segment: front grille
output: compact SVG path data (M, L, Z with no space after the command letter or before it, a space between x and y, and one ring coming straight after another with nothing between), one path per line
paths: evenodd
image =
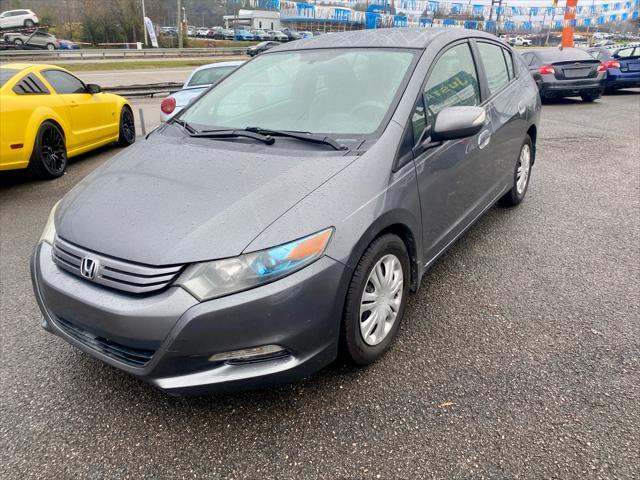
M142 367L146 365L154 355L155 351L130 347L121 344L97 335L62 318L56 317L55 322L64 332L79 342L89 347L114 359L131 366Z
M125 292L138 294L154 292L165 288L174 281L182 269L183 265L163 267L157 267L126 262L92 252L79 247L56 236L53 249L53 260L61 268L94 283ZM88 278L80 273L82 261L85 257L94 261L96 266L93 278Z

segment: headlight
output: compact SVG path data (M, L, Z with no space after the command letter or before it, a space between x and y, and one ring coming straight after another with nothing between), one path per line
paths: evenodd
M207 300L248 289L274 281L303 268L322 256L327 246L333 232L333 227L301 239L286 244L261 251L246 254L236 257L191 265L176 282L201 301Z
M60 202L59 200L53 207L50 213L43 231L40 238L38 242L39 243L43 241L53 245L54 240L56 232L55 225L54 221L55 213Z

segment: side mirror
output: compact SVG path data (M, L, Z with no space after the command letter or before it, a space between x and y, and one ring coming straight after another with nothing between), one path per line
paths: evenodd
M86 87L86 92L90 94L96 94L102 92L102 90L100 86L96 84L87 84Z
M432 142L457 139L468 137L476 134L484 127L486 120L486 112L484 108L472 106L453 106L442 109L436 116L433 128L430 136Z

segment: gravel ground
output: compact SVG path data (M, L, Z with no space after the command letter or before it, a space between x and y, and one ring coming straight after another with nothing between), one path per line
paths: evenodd
M39 312L31 291L27 261L52 205L81 178L116 153L110 148L73 161L66 176L55 182L34 182L17 173L0 176L1 327L2 331L0 449L0 478L252 478L303 479L483 478L636 479L640 477L640 328L639 324L640 242L640 96L637 92L610 96L589 105L567 99L544 107L537 162L526 201L517 209L494 208L428 272L417 295L412 298L395 347L378 363L362 370L337 363L299 384L266 390L205 398L175 399L87 356L39 328Z

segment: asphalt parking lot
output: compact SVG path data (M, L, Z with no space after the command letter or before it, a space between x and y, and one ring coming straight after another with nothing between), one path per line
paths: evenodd
M640 477L640 130L640 91L607 96L591 105L567 99L544 106L537 158L527 198L517 209L492 208L424 277L420 291L411 300L395 346L379 363L363 369L337 363L298 384L253 392L198 398L172 398L78 351L39 328L39 312L31 291L28 258L53 204L79 180L118 152L108 148L72 161L67 174L56 182L37 182L17 173L0 175L0 287L2 346L1 368L0 478L43 478L331 478L359 479L480 478L636 479Z

